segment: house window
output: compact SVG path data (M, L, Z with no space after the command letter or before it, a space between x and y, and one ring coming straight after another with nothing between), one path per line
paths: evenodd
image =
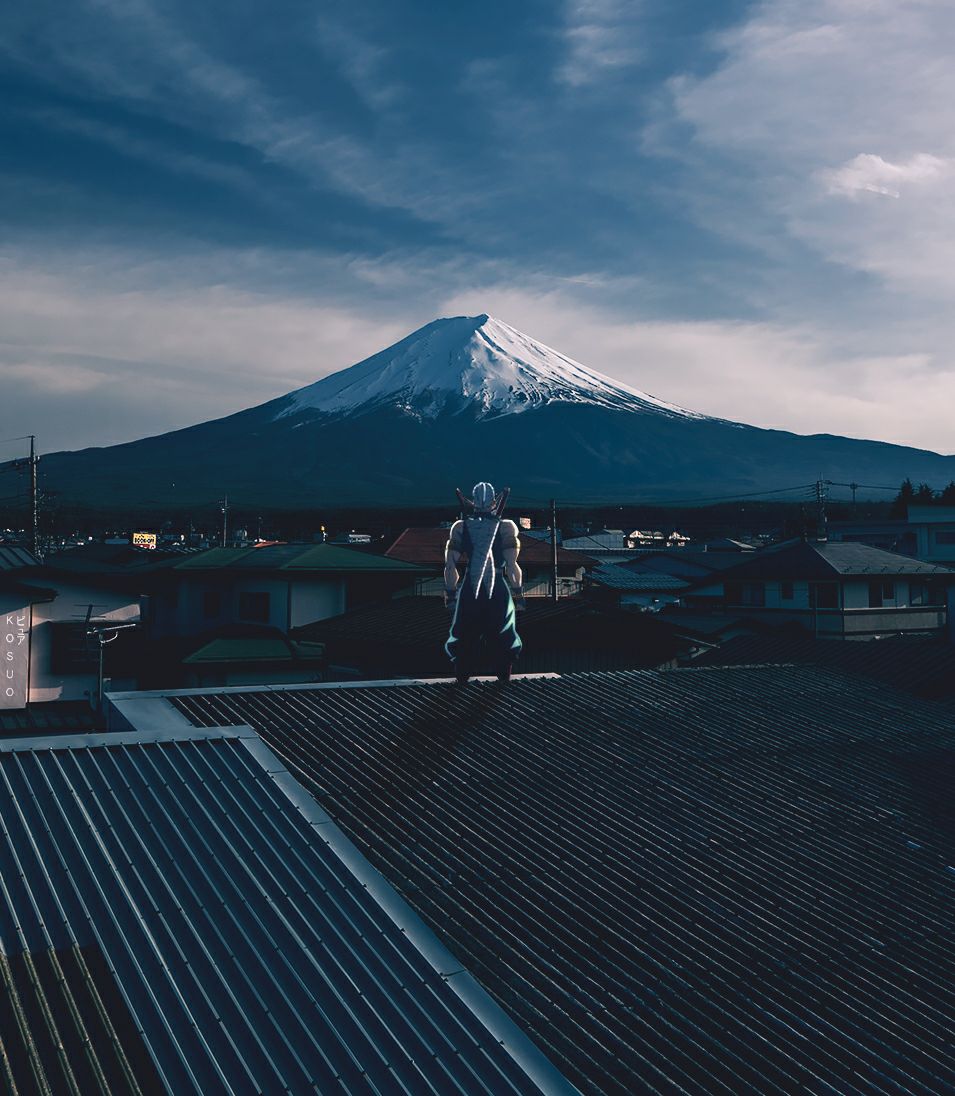
M794 594L794 587L792 582L780 582L780 600L790 601L793 600Z
M939 530L935 534L935 538L936 544L943 545L955 545L955 531Z
M728 604L746 606L765 606L765 587L763 583L749 582L740 583L732 582L725 585L725 596Z
M270 596L268 592L239 592L238 615L240 620L261 623L267 623L270 616Z
M874 580L869 582L869 608L881 608L887 602L894 602L895 598L895 584L892 582L888 582L880 580Z
M924 582L910 582L910 597L909 604L912 606L937 606L942 605L944 601L940 590L934 589Z
M222 600L220 591L216 590L205 590L202 595L202 616L206 619L211 619L218 618L221 614Z
M810 606L815 609L837 609L839 605L839 586L835 583L821 583L810 583Z

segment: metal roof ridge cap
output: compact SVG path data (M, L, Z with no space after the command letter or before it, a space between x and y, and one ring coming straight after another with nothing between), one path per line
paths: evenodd
M462 970L444 979L458 997L491 1034L519 1067L547 1096L582 1096L581 1091L568 1080L523 1030L503 1009L467 969Z
M456 683L452 676L445 677L376 679L334 682L292 683L286 684L270 684L261 687L269 691L280 692L287 691L324 690L350 688L425 685L451 685ZM522 674L513 674L511 680L547 678L559 678L564 675L556 672L530 672ZM477 675L469 680L489 682L498 681L495 675ZM215 692L223 691L216 688ZM207 693L212 690L204 689Z
M377 868L368 859L301 784L282 760L259 736L254 734L240 739L245 748L275 785L309 824L401 933L445 982L519 1067L543 1092L557 1096L580 1096L579 1090L568 1081L516 1022L494 1000Z
M104 731L83 734L30 736L13 739L0 740L0 754L26 751L83 749L104 746L122 746L222 739L245 739L258 737L252 728L246 725L203 728L192 727L146 730L118 731L114 732Z

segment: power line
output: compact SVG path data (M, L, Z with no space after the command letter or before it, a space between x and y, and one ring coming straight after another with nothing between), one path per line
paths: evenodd
M694 504L721 501L734 501L771 495L800 491L811 491L815 489L815 482L796 486L728 495L673 499L654 499L642 501L626 500L628 501L559 500L562 507L569 507L595 509L640 507L645 508ZM517 499L516 505L539 508L544 504L539 500L535 501ZM515 505L513 497L510 504Z

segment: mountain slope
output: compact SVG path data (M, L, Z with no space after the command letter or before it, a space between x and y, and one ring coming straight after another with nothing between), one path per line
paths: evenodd
M467 487L480 478L511 485L521 500L639 501L771 490L827 478L837 481L895 485L907 476L941 486L955 478L955 459L916 449L825 435L803 436L742 425L688 412L595 372L486 316L435 321L372 358L278 399L225 418L124 445L47 456L41 463L44 485L70 501L103 506L198 506L227 494L238 504L309 508L326 505L427 505L451 502L455 485Z

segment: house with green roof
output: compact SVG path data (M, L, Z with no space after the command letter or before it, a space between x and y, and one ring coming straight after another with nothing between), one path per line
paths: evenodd
M325 544L271 544L260 547L216 548L184 558L169 571L165 589L149 602L147 613L150 634L154 640L199 635L235 625L264 625L287 633L292 629L412 590L417 582L433 573L428 568L354 548Z

